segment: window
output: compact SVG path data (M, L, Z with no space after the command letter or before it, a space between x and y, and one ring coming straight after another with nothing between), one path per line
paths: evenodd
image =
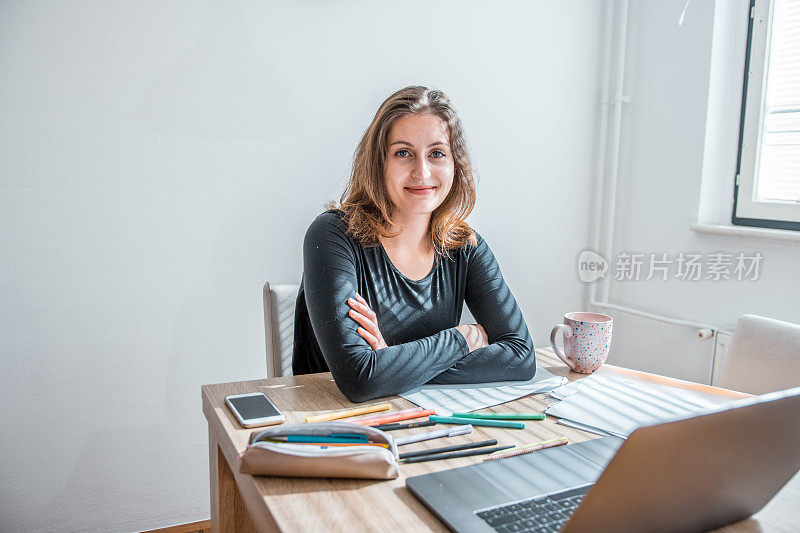
M800 230L800 0L753 0L750 15L749 43L746 62L743 107L733 213L733 224Z

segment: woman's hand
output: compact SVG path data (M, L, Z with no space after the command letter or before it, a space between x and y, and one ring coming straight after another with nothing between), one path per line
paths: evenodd
M357 329L357 333L363 337L374 350L388 347L387 346L378 327L376 315L367 304L363 297L356 292L355 295L357 299L348 298L347 303L352 308L348 313L351 318L362 326Z
M467 325L460 325L455 328L463 334L468 344L470 352L489 345L487 333L480 324L471 324Z

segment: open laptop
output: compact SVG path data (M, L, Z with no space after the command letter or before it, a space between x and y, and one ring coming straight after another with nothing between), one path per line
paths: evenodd
M800 387L733 402L723 409L637 429L625 440L608 437L454 469L408 478L405 485L451 529L458 532L525 531L613 531L618 532L705 531L744 519L761 509L800 469Z

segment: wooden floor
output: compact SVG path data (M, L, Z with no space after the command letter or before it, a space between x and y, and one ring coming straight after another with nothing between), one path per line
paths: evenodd
M210 533L211 529L211 524L210 520L206 520L197 522L179 525L148 531L142 533Z

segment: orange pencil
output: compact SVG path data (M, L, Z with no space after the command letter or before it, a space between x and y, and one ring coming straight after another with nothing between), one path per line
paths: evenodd
M382 413L374 415L370 415L349 420L348 422L356 423L364 425L369 421L372 421L379 418L384 418L388 416L391 416L409 413L414 413L422 411L424 409L421 407L417 407L398 411L393 413Z
M387 402L370 405L349 409L341 410L319 415L310 416L305 419L306 423L313 422L329 421L333 420L361 415L381 411L385 411L391 409L391 404Z
M403 413L398 413L391 415L387 415L380 418L376 418L357 423L367 426L371 426L417 418L425 417L436 414L434 410L422 410L418 411Z

